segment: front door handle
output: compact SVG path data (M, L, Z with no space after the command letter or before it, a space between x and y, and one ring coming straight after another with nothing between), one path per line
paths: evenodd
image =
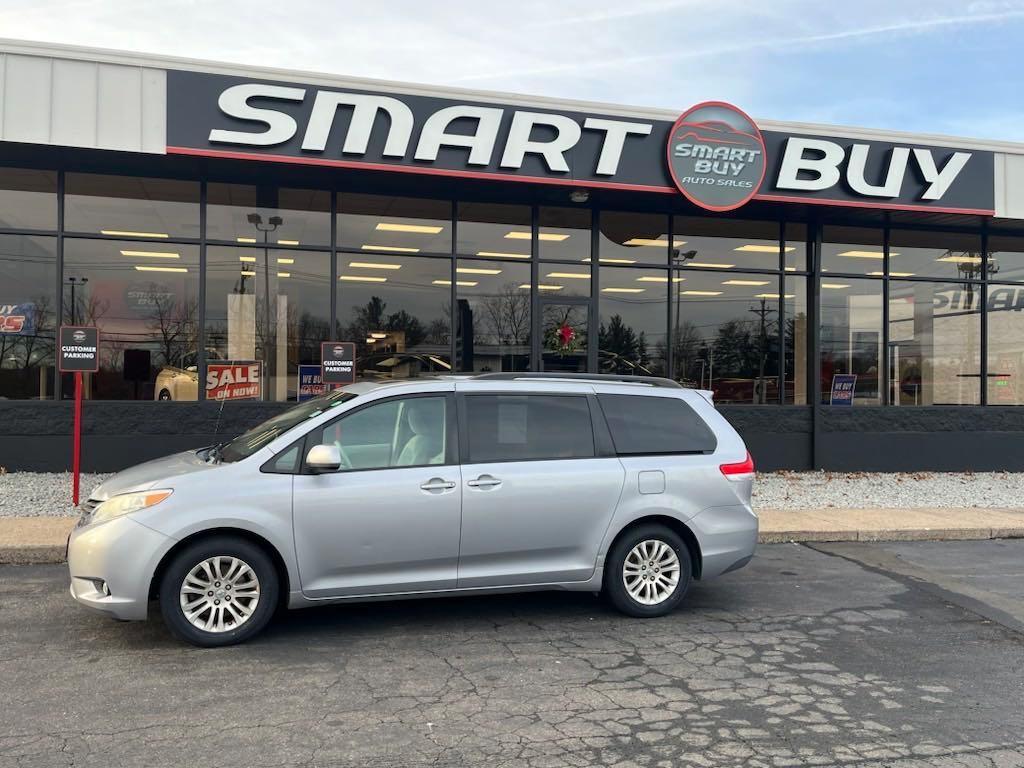
M484 474L473 480L467 481L467 486L475 488L489 488L499 486L502 482L501 480L490 475Z
M425 491L444 491L453 489L456 487L456 483L451 481L446 481L441 478L433 478L421 484L420 488Z

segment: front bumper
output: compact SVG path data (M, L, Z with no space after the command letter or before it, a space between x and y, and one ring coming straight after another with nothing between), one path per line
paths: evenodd
M149 589L152 577L161 558L174 545L174 540L135 521L128 515L105 522L74 529L68 541L68 563L71 580L70 594L79 604L117 619L128 620L144 620L147 615Z
M747 564L755 552L758 535L758 518L749 507L741 505L713 507L704 510L687 522L699 542L702 558L701 579L707 579L740 568Z

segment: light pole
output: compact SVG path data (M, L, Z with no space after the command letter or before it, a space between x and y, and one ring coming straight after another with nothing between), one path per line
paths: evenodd
M77 325L76 308L76 298L75 294L76 290L76 286L80 286L84 287L88 282L88 278L82 277L83 278L69 277L64 282L65 285L70 285L71 291L71 325Z
M681 262L694 259L697 254L696 250L681 251L678 249L672 248L673 268L669 276L669 287L676 292L675 312L673 320L673 337L670 343L670 347L674 354L679 338L679 332L681 293L678 283L674 280L675 274L675 267L681 266ZM684 369L680 378L685 379L686 373ZM701 379L703 382L703 365L702 367Z
M269 233L275 231L283 222L282 216L270 216L267 225L263 224L261 214L253 212L247 215L247 219L258 231L263 233L265 300L264 335L264 355L267 368L267 381L268 385L264 394L265 399L271 400L270 383L275 372L273 368L273 358L270 347L271 331L270 303L269 264L269 254L268 239Z

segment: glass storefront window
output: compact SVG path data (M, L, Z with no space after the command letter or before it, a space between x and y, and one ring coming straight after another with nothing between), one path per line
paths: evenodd
M851 278L833 278L824 276L821 283L820 304L820 333L821 355L819 371L823 404L829 404L832 399L833 382L836 375L851 374L856 376L852 400L852 406L877 405L882 401L880 370L883 363L882 303L883 281Z
M669 255L668 217L663 215L609 211L600 211L599 216L599 258L602 264L632 264L641 263L666 264Z
M600 271L598 368L601 373L625 375L666 376L669 272L665 270L640 269L624 267L601 267Z
M778 341L779 309L779 276L751 273L678 270L672 285L673 317L673 378L687 386L713 390L716 403L758 404L779 402L778 381L779 368Z
M206 295L207 363L232 373L248 374L245 366L229 369L228 364L260 362L260 386L255 393L240 387L237 395L242 399L260 398L270 401L296 400L298 391L298 366L320 364L320 342L330 340L330 254L326 252L222 246L209 246L207 250L207 290ZM206 399L234 398L233 390L208 375Z
M987 242L988 254L988 274L990 280L1024 281L1024 237L1011 237L999 235L990 235Z
M338 195L338 215L337 236L339 249L363 251L369 254L392 253L450 253L452 248L452 207L449 201L344 193Z
M781 225L777 222L765 222L676 216L673 220L673 264L686 269L696 268L729 269L755 269L780 270L780 245ZM799 246L791 244L784 247L795 252Z
M800 223L786 222L785 227L784 267L786 271L793 271L800 272L805 271L809 268L808 253L808 241L807 226Z
M48 399L54 395L54 347L57 310L55 295L56 271L56 238L0 235L0 399Z
M987 310L988 336L988 363L987 402L991 405L1024 405L1024 324L1024 286L991 284L988 287Z
M541 207L538 212L539 223L538 242L540 259L551 259L584 262L589 262L591 258L591 213L588 209Z
M497 261L460 260L456 264L456 329L456 353L457 371L464 372L530 371L531 306L530 265Z
M983 259L981 236L968 234L891 229L889 239L889 267L891 276L904 277L916 276L952 278L966 280L978 280L982 279Z
M199 239L200 233L199 196L200 184L195 181L92 174L68 173L65 177L65 229L70 232L97 233L120 237L159 240L178 237Z
M839 273L874 276L882 276L884 267L884 233L882 229L832 226L826 224L823 228L821 251L821 268L823 273Z
M891 281L889 285L889 340L890 402L900 405L970 405L980 403L980 287L973 284Z
M540 263L539 268L538 292L541 296L547 298L563 298L568 297L589 298L591 294L591 270L589 264L576 265L557 263Z
M277 188L235 184L209 183L207 189L207 239L259 245L265 242L270 246L329 246L331 237L330 192L323 190Z
M806 277L786 274L784 278L785 282L784 315L785 333L784 360L784 403L791 404L805 405L811 402L808 386L807 354L809 339L809 323L807 299L807 289L808 281Z
M66 238L64 242L63 323L98 326L100 333L100 371L86 377L86 396L93 399L170 400L195 400L197 395L197 351L199 304L199 248L182 244ZM71 394L70 377L65 377L64 397Z
M357 376L362 379L406 378L451 373L451 297L452 263L450 259L411 257L382 254L371 256L339 254L338 312L339 340L352 341L356 344Z
M53 171L15 168L0 168L0 229L20 229L57 230L57 173Z
M459 201L458 206L458 224L457 251L460 255L510 259L530 260L532 251L531 211L530 206L465 202Z

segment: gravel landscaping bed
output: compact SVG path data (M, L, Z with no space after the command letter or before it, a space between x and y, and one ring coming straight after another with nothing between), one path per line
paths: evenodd
M841 473L820 471L816 472L758 473L754 494L754 507L775 509L961 507L1024 508L1024 473ZM0 516L53 516L78 514L71 504L71 476L67 473L37 473L15 472L0 475ZM110 474L84 474L81 480L81 495L84 500L95 486L107 478Z

